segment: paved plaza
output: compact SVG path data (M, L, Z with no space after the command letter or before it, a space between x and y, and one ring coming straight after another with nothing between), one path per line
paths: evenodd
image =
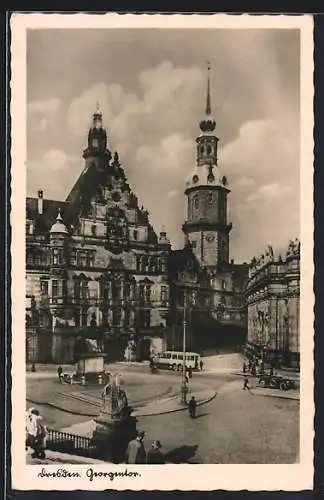
M241 360L237 355L225 355L206 359L204 372L194 374L190 384L192 393L201 398L197 411L197 418L193 420L189 418L188 411L181 406L179 393L181 378L180 374L161 370L158 374L151 374L146 364L136 365L120 363L109 366L112 371L120 373L122 382L138 420L138 428L146 432L145 443L148 448L152 440L159 439L162 443L167 462L174 463L292 463L296 461L299 453L299 399L288 392L283 395L280 391L262 389L258 387L256 379L251 378L251 391L243 391L243 378L239 375ZM47 426L80 435L89 436L94 428L93 418L99 413L101 388L63 385L58 382L54 368L39 367L38 371L27 375L27 406L33 406L39 409Z

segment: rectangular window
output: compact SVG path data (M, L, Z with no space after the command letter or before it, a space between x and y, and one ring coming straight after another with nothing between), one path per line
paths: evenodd
M52 280L52 297L57 297L58 295L58 281L56 280Z
M74 297L76 298L80 298L80 281L76 280L78 281L75 281L74 286Z
M124 312L124 326L129 326L130 320L130 312L127 308Z
M84 281L82 282L81 283L81 298L85 299L88 298L88 283Z
M119 326L121 321L121 310L119 308L115 308L114 310L113 308L113 326Z
M41 255L40 251L37 251L35 255L35 264L38 266L40 266L41 262Z
M84 267L86 264L86 257L84 252L79 251L78 253L77 251L77 265L80 267Z
M130 283L124 282L124 297L126 300L129 299L130 295Z
M149 310L145 310L144 313L144 327L150 327L151 321L151 311Z
M61 249L54 248L52 251L52 259L53 265L58 265L62 264L63 258L63 250Z
M77 255L76 250L72 250L70 254L70 264L73 266L75 266L77 262Z
M138 296L140 300L144 300L144 296L145 286L143 285L139 285L138 290Z
M226 288L226 281L224 280L222 280L222 289L225 290Z
M33 265L34 261L33 259L33 255L31 251L28 251L27 254L27 264L29 265Z
M162 286L161 289L161 301L162 303L166 303L167 301L167 296L168 288L166 286Z
M48 295L48 281L46 280L41 280L40 283L40 290L42 295Z
M146 303L150 303L151 299L151 287L150 285L146 285L145 288L145 301Z
M87 310L85 309L83 309L81 313L81 327L86 327L87 325L87 319L88 315L87 314Z
M91 230L92 236L96 236L97 234L97 228L95 224L94 223L91 227Z

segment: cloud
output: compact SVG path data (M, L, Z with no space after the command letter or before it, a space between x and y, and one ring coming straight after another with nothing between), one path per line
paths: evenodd
M59 108L61 103L59 99L55 98L39 101L32 101L28 103L28 110L33 113L48 113L57 111Z
M256 253L263 251L264 242L269 241L275 247L284 247L289 239L299 236L299 168L298 127L289 125L289 120L264 119L246 122L241 127L236 138L225 146L220 153L220 168L228 177L231 190L229 197L229 215L233 224L233 229L231 235L231 248L234 258L248 259Z
M168 200L173 198L178 195L178 191L174 189L172 190L170 190L167 194L166 199Z
M268 202L266 201L277 202L283 200L292 192L292 186L283 186L278 183L279 182L275 182L270 184L260 186L259 189L249 195L246 200L246 204L254 204L260 202Z
M55 125L55 119L56 115L59 110L61 105L61 101L55 97L51 99L38 101L32 101L27 104L28 116L28 126L36 132L43 132L47 130L51 125Z
M185 217L185 179L196 163L195 138L199 133L198 124L204 109L206 76L200 62L210 57L216 61L212 77L212 99L220 142L219 165L222 174L229 179L229 216L234 225L231 235L231 255L238 260L247 259L263 248L265 242L276 246L285 245L290 237L298 236L299 192L298 40L280 43L279 30L233 31L217 30L202 37L179 32L176 39L173 30L157 39L155 32L133 33L136 54L122 43L123 35L117 44L106 32L99 36L97 29L89 48L87 35L79 35L78 44L63 43L61 57L57 57L56 68L46 62L48 81L35 69L30 73L35 84L33 95L44 95L36 91L45 88L61 98L65 105L32 103L28 110L33 122L29 139L31 153L37 160L27 174L34 191L39 181L59 198L64 198L76 180L82 168L81 153L85 146L92 115L98 100L107 126L109 149L118 151L128 179L143 205L149 210L152 222L157 232L163 224L175 248L183 245L181 226ZM44 134L40 142L35 130L50 130L50 134ZM51 150L65 154L54 161ZM35 57L34 68L39 68L41 62ZM66 57L66 46L73 51ZM96 62L92 59L96 50Z
M70 190L80 173L82 168L82 164L79 158L70 157L60 150L53 149L45 152L43 156L36 161L31 161L27 162L27 194L34 197L39 189L43 189L45 198L52 199L64 199ZM44 170L46 173L46 177L50 182L44 180ZM62 190L62 185L65 188ZM62 181L64 178L64 184Z

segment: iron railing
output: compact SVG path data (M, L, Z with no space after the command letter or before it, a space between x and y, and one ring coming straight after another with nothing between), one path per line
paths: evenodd
M52 451L59 451L59 452L72 454L80 456L91 457L95 450L95 447L91 438L86 437L56 430L47 428L47 433L46 448Z

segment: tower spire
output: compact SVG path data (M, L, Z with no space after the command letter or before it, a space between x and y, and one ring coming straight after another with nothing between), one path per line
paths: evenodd
M207 86L206 101L205 116L203 120L201 120L200 124L200 128L203 133L212 133L215 129L216 125L216 121L214 119L211 115L211 102L210 79L210 75L211 65L209 61L207 63Z
M211 65L209 61L207 61L207 88L206 107L206 111L205 109L206 115L211 115L211 105L210 86L210 75Z

